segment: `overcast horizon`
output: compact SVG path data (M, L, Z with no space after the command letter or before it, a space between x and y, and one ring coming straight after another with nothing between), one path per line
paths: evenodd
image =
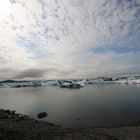
M140 0L66 0L0 0L0 76L0 80L13 79L56 79L79 78L99 76L119 75L135 75L140 74Z

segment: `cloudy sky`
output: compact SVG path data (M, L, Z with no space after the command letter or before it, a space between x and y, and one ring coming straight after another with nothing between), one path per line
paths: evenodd
M32 78L51 79L64 78L87 77L105 75L140 74L140 0L0 0L0 79L23 79Z

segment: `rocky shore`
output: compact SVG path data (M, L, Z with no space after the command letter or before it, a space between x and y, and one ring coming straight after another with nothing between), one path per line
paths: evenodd
M131 124L131 125L106 128L88 128L80 129L66 128L48 122L38 121L34 119L33 119L26 115L16 114L15 111L0 109L0 140L140 140L140 123L135 123Z

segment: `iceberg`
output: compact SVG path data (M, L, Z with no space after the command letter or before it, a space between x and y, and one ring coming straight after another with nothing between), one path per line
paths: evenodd
M63 88L67 88L78 89L84 87L83 83L70 81L64 81L61 85L60 83L60 87Z
M128 84L140 84L140 78L132 77L133 76L129 77L128 77L124 79L120 79L116 81L113 81L117 83Z

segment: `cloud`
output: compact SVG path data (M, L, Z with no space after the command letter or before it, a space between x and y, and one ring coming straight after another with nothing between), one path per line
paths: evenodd
M27 70L20 72L18 72L20 73L15 76L15 79L19 79L30 78L39 78L43 77L43 76L46 72L46 70L40 69L27 69Z
M140 69L138 60L140 57L139 53L140 51L139 41L140 31L140 4L139 0L118 0L114 1L102 0L49 0L32 0L28 1L20 0L6 0L1 2L0 11L0 24L1 22L0 31L0 70L7 69L13 70L13 73L9 71L1 72L0 76L5 73L6 77L19 76L18 78L30 77L39 78L39 76L45 78L59 78L80 77L98 75L107 75L110 73L130 73L129 70L132 71L132 69L137 73ZM16 65L18 70L14 71Z
M18 80L19 79L35 79L33 78L40 79L44 79L44 77L47 78L58 79L56 78L59 74L59 77L61 74L61 79L64 79L66 75L70 75L74 72L75 72L74 70L68 71L62 70L58 68L40 68L42 69L36 68L32 68L23 70L11 69L1 69L0 71L1 75L1 79L6 79L10 77L10 78ZM8 75L3 75L3 74L7 73L9 75L7 76ZM50 76L51 74L51 78Z
M16 2L16 0L8 0L13 4L17 3Z

